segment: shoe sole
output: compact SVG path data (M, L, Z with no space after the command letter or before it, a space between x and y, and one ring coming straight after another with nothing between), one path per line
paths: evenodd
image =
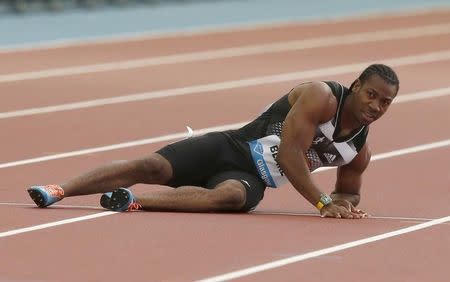
M130 195L128 191L124 189L118 189L112 193L110 199L109 198L109 203L106 207L102 205L104 207L111 210L116 211L125 211L128 209L130 202ZM106 206L107 202L105 199L104 199L104 203Z
M107 209L111 209L109 208L110 206L110 201L112 193L113 192L110 192L102 194L101 198L100 199L100 204L103 208Z
M35 189L29 189L28 192L31 198L36 204L38 207L43 208L47 206L46 204L45 206L45 199L44 199L42 194L39 190Z

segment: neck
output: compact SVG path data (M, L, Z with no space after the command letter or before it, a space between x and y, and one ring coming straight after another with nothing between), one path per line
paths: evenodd
M362 126L364 125L359 121L358 121L352 111L352 105L354 98L354 94L349 94L344 103L341 113L340 122L341 135L345 135Z

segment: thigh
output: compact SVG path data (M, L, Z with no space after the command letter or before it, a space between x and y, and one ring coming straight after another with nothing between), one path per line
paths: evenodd
M227 180L233 179L240 181L244 185L246 192L246 200L244 205L241 211L246 212L253 210L263 198L266 187L265 183L255 175L244 171L232 170L220 172L214 175L207 180L206 188L210 189L214 189L217 185Z
M206 182L218 169L220 162L216 157L219 156L225 140L223 135L214 132L200 136L188 138L168 145L164 147L156 152L168 160L172 167L172 177L168 184L169 186L176 187L188 185L200 186L204 186Z

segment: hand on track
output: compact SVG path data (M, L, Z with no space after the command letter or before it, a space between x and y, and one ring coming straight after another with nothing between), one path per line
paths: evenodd
M322 217L330 217L337 218L354 219L364 218L368 217L368 214L354 207L349 201L345 200L334 200L331 204L324 206L320 211Z

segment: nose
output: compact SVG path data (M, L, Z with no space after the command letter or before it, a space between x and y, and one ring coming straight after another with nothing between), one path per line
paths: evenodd
M371 110L372 111L377 113L380 112L381 108L380 107L380 102L377 100L373 100L369 105L369 106Z

